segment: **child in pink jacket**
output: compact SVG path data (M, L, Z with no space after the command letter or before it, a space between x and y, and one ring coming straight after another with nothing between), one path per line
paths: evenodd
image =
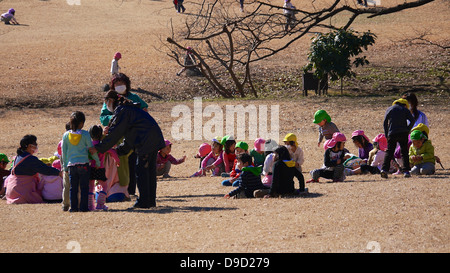
M191 177L194 177L205 176L207 171L211 171L212 172L212 176L220 176L221 174L221 169L223 169L223 162L222 151L223 147L219 140L215 137L212 141L212 150L202 161L200 170L193 174Z

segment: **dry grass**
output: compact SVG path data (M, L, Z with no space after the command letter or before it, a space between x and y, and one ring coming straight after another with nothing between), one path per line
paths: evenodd
M450 239L449 219L450 159L445 128L449 128L449 99L420 93L421 107L430 120L430 137L446 168L432 176L407 179L394 177L384 181L377 175L355 176L342 183L321 183L308 185L311 194L303 198L236 200L225 200L222 196L231 189L220 186L221 178L185 178L197 170L198 161L192 157L201 141L174 141L173 156L188 156L187 163L174 167L171 173L175 178L158 180L157 209L125 211L133 202L109 204L110 212L64 213L59 204L7 205L5 201L0 201L1 219L0 228L1 252L70 252L67 246L70 241L78 241L82 252L367 252L367 244L371 241L379 242L382 252L448 252ZM29 26L9 27L0 24L0 53L3 76L0 82L0 93L4 101L37 101L66 106L59 108L24 109L2 108L0 114L0 151L12 157L23 134L31 133L37 135L41 157L52 156L70 114L73 110L82 110L87 116L86 128L98 122L101 92L97 90L108 78L109 65L114 52L119 50L125 55L120 65L131 78L134 85L170 98L178 83L173 80L177 68L161 53L151 47L158 42L157 35L166 36L166 23L171 16L176 23L181 15L175 14L170 1L125 1L119 6L120 1L82 1L82 6L68 6L62 1L0 1L0 10L14 6L18 11L18 21ZM203 102L203 107L216 103L224 109L226 104L280 105L280 137L289 132L296 133L306 158L303 168L305 179L309 178L308 171L322 165L323 149L316 146L317 128L311 122L313 113L321 107L327 110L341 130L348 136L356 129L363 129L371 139L381 131L383 114L397 93L392 96L367 98L316 97L275 100L244 100ZM392 42L400 33L408 37L414 34L413 26L432 29L437 25L442 30L434 36L439 41L448 40L449 28L447 2L437 1L412 13L405 12L373 22L369 28L379 36L371 61L387 66L427 57L421 51L416 54L395 48ZM160 124L167 139L171 137L171 127L176 118L171 117L171 109L179 103L193 107L193 101L184 102L160 102L151 104L150 111ZM306 41L286 53L266 62L266 67L289 69L305 60ZM70 106L70 100L84 101L85 106ZM366 30L365 22L361 19L355 27ZM356 153L352 143L347 143L347 148ZM151 97L144 94L143 98L150 102ZM41 16L48 13L55 16Z

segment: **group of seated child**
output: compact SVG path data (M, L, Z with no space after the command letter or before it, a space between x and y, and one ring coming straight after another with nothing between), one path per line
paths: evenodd
M211 144L205 143L201 144L195 157L200 159L199 168L191 177L205 176L209 172L214 176L221 176L226 178L220 183L224 186L234 186L235 188L224 196L228 198L235 198L268 197L303 194L308 192L302 173L302 165L304 161L303 151L298 144L296 134L288 133L283 140L284 145L278 145L275 140L258 138L253 142L253 149L249 150L249 145L243 141L236 142L233 136L229 135L212 139ZM357 130L352 133L352 141L358 149L358 155L351 154L345 147L346 138L344 134L340 132L325 110L320 110L315 113L313 122L319 126L319 147L324 137L324 165L320 168L310 171L311 177L306 183L319 182L320 177L329 179L335 182L344 181L346 176L361 174L379 174L383 164L387 146L387 140L384 134L378 134L371 142L363 130ZM111 149L107 153L99 155L101 164L100 168L92 168L91 180L89 190L89 210L100 209L106 210L105 202L118 201L116 195L127 195L126 186L120 185L117 170L119 159L115 150ZM435 163L440 161L434 154L434 147L428 138L429 128L424 124L420 123L412 129L409 144L409 161L412 167L411 174L420 175L435 174ZM67 203L69 185L67 171L64 176L53 176L39 175L39 183L38 187L44 201ZM157 175L168 179L172 164L176 165L185 162L186 156L179 159L174 158L171 154L172 142L165 140L166 146L157 153ZM6 183L4 183L10 172L6 169L10 159L4 154L0 154L0 196L5 194ZM46 164L61 171L61 141L53 157L39 159ZM94 125L88 130L94 144L102 139L102 127ZM394 173L400 169L403 160L398 158L391 161L390 173ZM298 180L299 186L296 190L294 185L294 176ZM94 191L97 199L97 206L93 207L95 202Z
M211 176L221 176L227 178L220 183L224 186L234 186L235 188L224 196L227 198L235 198L270 197L288 195L297 195L306 193L304 178L301 172L301 166L303 163L303 151L298 145L296 136L293 134L289 134L283 139L285 146L279 146L274 140L258 138L253 143L254 148L249 151L249 145L243 141L236 142L233 136L229 135L222 137L224 138L217 137L213 139L211 144L205 143L200 145L198 154L194 157L200 158L200 166L198 171L194 173L191 177L206 176L207 172L211 172ZM294 176L298 180L299 188L295 189Z
M346 137L340 132L335 124L331 122L330 116L324 110L320 110L315 113L313 122L319 125L319 145L323 138L325 138L324 148L325 150L323 167L310 172L312 178L305 183L318 182L320 177L333 180L334 182L343 181L346 176L360 174L380 174L387 148L387 140L384 134L378 134L373 140L373 145L363 130L357 130L352 133L352 140L354 144L358 149L358 155L351 154L345 147ZM439 162L439 158L434 155L434 148L429 139L428 140L429 128L424 124L420 123L411 130L410 138L408 143L409 149L409 162L411 166L411 174L420 175L418 174L427 175L435 173L435 163ZM403 160L400 156L390 162L390 173L399 174Z

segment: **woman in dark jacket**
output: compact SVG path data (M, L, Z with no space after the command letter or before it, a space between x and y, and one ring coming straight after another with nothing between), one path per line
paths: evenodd
M137 155L136 170L137 186L139 190L139 197L133 208L148 208L156 206L156 162L157 152L165 146L164 138L160 128L156 121L146 112L127 100L123 97L119 97L118 93L114 91L109 91L105 97L105 103L109 111L113 112L113 116L110 121L108 133L101 142L90 149L90 153L98 152L103 153L110 149L124 136L124 140L117 148L118 155L128 154L130 150L134 150Z

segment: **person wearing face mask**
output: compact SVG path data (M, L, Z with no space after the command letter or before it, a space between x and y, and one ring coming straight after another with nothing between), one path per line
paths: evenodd
M128 191L130 195L135 195L136 185L135 175L134 171L134 167L136 163L136 155L132 150L130 154L119 156L120 161L120 165L118 169L119 180L120 186L128 186ZM122 73L118 73L113 75L110 85L111 89L112 90L116 91L119 95L136 104L138 104L141 109L147 112L148 110L148 104L144 101L136 94L130 92L131 88L131 84L130 80L128 76ZM105 102L101 110L100 119L102 125L105 126L105 135L108 131L108 125L110 121L113 116L114 109L110 107L109 108Z
M148 104L140 98L137 94L130 92L131 88L131 82L128 76L122 73L118 73L113 76L110 85L111 90L115 90L118 94L135 103L139 103L141 109L147 112L148 110ZM103 126L107 126L109 122L113 115L112 109L108 109L104 102L101 112L100 117L100 121Z
M105 97L105 103L109 109L114 110L109 125L109 129L106 135L100 142L90 149L91 154L97 152L103 153L110 149L120 141L120 143L116 149L119 156L128 154L131 150L135 151L137 158L135 168L137 186L139 190L139 196L133 208L148 208L156 206L156 163L158 151L166 146L162 132L158 124L152 116L124 98L115 91L108 91Z
M11 171L11 175L5 181L7 205L8 204L39 203L43 203L42 194L37 190L38 178L37 173L45 175L60 176L62 177L62 172L56 168L50 167L38 159L35 155L37 154L38 150L37 138L33 135L25 135L20 142L20 146L17 150L17 156L15 157Z

